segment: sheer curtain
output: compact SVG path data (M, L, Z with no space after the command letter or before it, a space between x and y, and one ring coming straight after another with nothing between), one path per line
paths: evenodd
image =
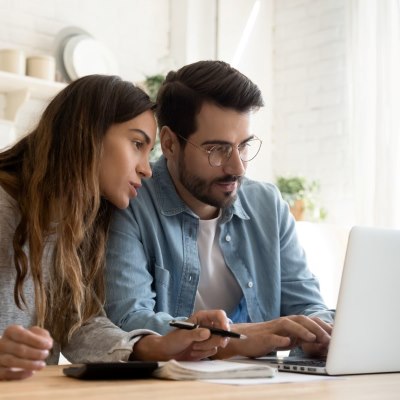
M353 176L354 180L355 216L356 223L362 224L400 228L400 0L347 0L348 53L349 103L349 124L354 166Z

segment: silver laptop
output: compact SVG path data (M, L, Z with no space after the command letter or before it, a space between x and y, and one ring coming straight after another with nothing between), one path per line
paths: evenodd
M328 354L326 360L304 359L297 357L288 357L275 360L274 364L280 371L335 375L400 372L400 230L395 230L361 227L353 227L350 232L338 300L335 321Z

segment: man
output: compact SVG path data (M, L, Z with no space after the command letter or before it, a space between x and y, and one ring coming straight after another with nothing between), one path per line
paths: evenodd
M115 211L109 237L107 261L107 299L106 310L111 320L123 329L147 328L163 333L170 331L169 322L172 318L186 317L201 309L224 309L232 321L231 329L247 336L246 340L231 339L226 348L219 350L219 358L240 355L252 357L264 355L276 349L289 349L301 344L308 353L325 353L329 343L333 313L324 306L316 279L307 268L304 253L295 234L295 223L275 186L250 180L244 177L247 165L258 153L262 141L250 131L250 115L264 104L257 86L241 73L221 61L201 61L169 73L160 90L157 112L163 156L153 165L153 177L143 182L139 197L125 210Z

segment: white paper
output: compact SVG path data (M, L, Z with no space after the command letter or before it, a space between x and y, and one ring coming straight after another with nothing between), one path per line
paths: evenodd
M346 379L342 377L337 377L321 375L313 375L296 373L284 372L278 372L274 377L270 378L239 379L222 379L204 380L204 382L221 384L232 385L255 385L266 384L289 383L302 383L325 380Z

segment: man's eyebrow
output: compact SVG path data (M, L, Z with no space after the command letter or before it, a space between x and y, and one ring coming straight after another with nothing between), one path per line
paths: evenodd
M134 131L142 135L143 136L146 143L146 144L150 144L151 143L151 139L150 138L143 130L136 128L131 128L128 130L133 131Z
M209 140L202 143L200 144L203 145L225 145L227 144L232 145L232 143L230 142L219 140ZM255 138L255 135L251 135L240 143L241 144L247 143L249 141Z

